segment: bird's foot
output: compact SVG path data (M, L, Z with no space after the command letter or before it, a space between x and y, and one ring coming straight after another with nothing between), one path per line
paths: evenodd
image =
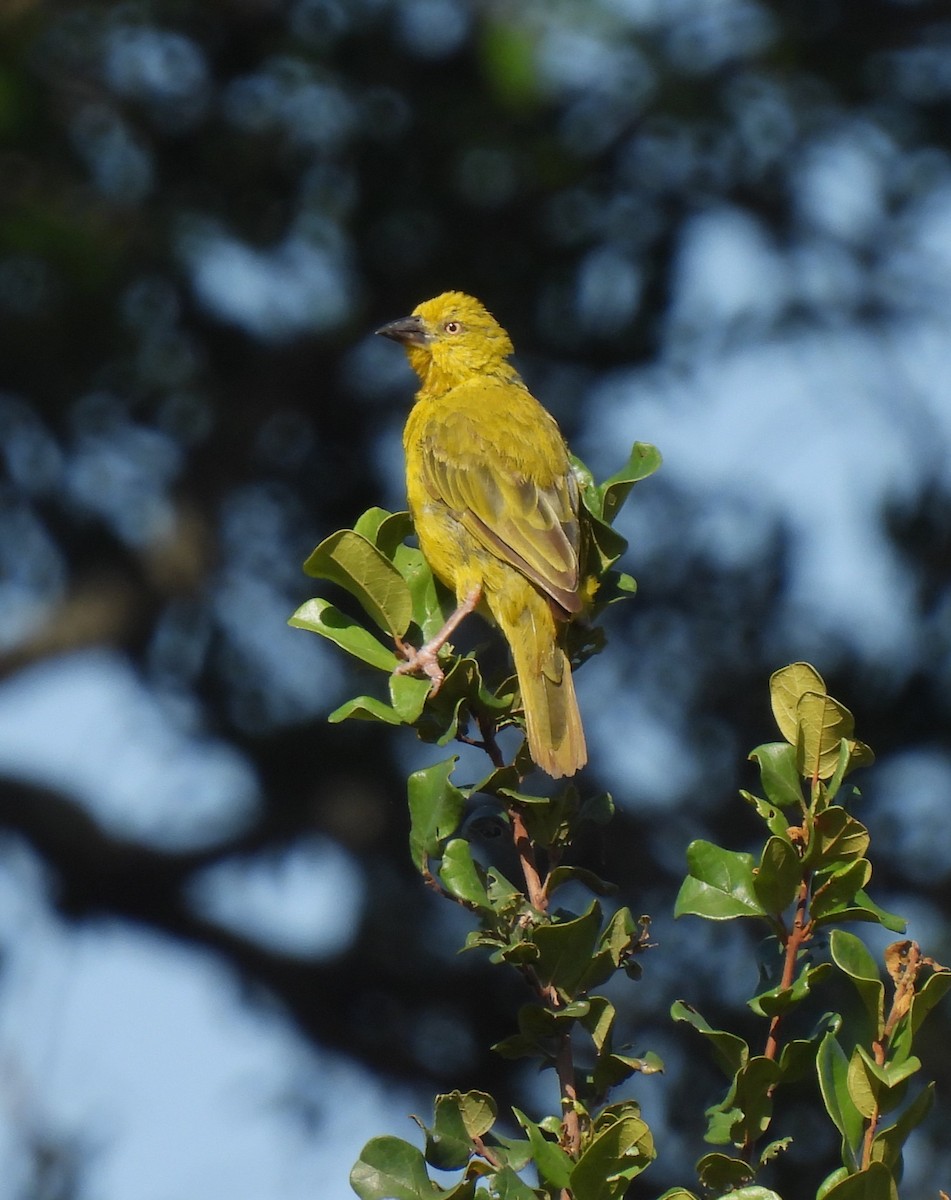
M431 681L430 696L436 696L446 676L438 661L438 651L442 643L438 645L427 643L417 649L397 636L395 639L398 650L404 657L406 661L397 665L393 674L425 674Z

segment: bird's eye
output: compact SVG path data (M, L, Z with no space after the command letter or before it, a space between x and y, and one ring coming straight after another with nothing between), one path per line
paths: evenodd
M456 334L460 332L462 327L460 322L451 319L444 324L444 329L447 334Z

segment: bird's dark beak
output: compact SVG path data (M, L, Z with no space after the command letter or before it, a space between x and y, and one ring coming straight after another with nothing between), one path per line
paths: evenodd
M400 343L421 346L428 344L431 338L419 316L411 316L393 321L376 330L377 334L384 336Z

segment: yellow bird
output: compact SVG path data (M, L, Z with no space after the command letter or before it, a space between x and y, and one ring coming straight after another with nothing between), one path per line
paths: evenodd
M427 673L436 691L444 678L436 654L464 617L478 607L492 615L511 647L526 721L529 751L535 763L554 778L575 774L588 759L569 661L564 648L564 624L580 611L578 487L563 438L553 418L530 393L508 358L514 352L510 337L478 300L459 292L448 292L419 305L410 316L387 324L377 332L401 343L422 383L404 430L408 501L422 552L436 576L455 592L458 606L438 634L418 650L403 649L408 661L397 670Z

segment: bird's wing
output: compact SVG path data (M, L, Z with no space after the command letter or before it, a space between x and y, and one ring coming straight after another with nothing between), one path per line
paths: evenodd
M578 486L570 467L562 439L551 417L533 401L524 422L512 411L512 396L502 396L504 407L495 421L491 419L494 404L487 403L482 407L456 406L440 415L438 435L424 439L421 467L426 491L447 506L480 544L517 569L548 593L567 613L580 611L578 592ZM482 401L495 400L491 389L480 389Z

